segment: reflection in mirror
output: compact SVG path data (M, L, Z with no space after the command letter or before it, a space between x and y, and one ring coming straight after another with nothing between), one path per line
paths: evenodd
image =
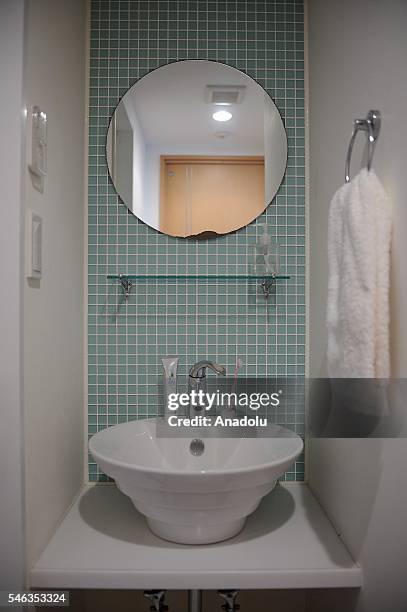
M117 193L130 211L149 226L171 236L186 237L229 233L245 226L259 216L273 199L284 176L287 157L287 142L284 126L275 104L262 87L244 73L227 65L205 60L188 60L173 63L154 70L131 87L118 104L109 126L106 149L109 171Z

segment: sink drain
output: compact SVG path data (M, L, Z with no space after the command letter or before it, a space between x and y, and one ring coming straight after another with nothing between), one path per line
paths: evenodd
M205 447L204 442L200 439L193 439L190 444L190 450L191 454L195 456L199 456L203 454L205 449Z

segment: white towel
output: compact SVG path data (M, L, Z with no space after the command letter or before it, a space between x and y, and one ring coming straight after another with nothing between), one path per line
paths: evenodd
M330 378L378 378L385 379L390 376L389 335L389 310L391 211L390 202L379 180L373 170L362 169L355 178L341 187L333 197L329 211L328 245L329 277L327 315L328 338L327 353L327 365Z

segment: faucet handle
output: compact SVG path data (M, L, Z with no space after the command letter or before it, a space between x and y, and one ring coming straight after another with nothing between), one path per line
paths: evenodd
M194 366L190 367L189 376L193 378L204 378L206 375L206 369L209 368L215 372L216 374L226 376L226 368L212 361L208 360L203 360L198 362Z

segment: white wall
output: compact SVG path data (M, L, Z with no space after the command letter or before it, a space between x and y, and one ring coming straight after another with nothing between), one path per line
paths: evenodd
M132 196L131 200L132 206L132 212L138 217L151 225L155 222L155 211L148 206L148 189L146 176L147 172L146 166L147 162L146 159L147 153L145 139L141 125L134 107L128 99L124 98L124 105L119 105L124 107L126 111L133 131L132 138L133 147L132 152Z
M364 117L370 108L382 111L383 123L374 161L374 167L394 203L394 234L392 264L392 373L394 377L407 377L407 276L405 268L407 257L407 182L406 161L407 123L405 119L407 92L407 3L403 0L329 0L309 0L310 186L310 369L312 376L324 374L323 366L325 351L325 310L327 281L326 234L329 202L334 192L344 182L344 160L354 117ZM360 612L401 612L407 610L407 532L405 524L407 501L407 440L338 440L311 440L309 444L309 473L310 485L335 523L355 558L361 563L364 573L364 584L356 609ZM404 382L393 398L393 409L399 409L407 420L406 387ZM353 175L358 168L363 138L361 137L354 154Z
M281 120L278 112L274 105L267 103L268 96L265 93L264 116L264 147L265 169L265 201L268 205L273 199L284 174L287 162L287 142L284 125Z
M36 104L48 114L48 171L43 195L34 189L29 174L25 166L25 207L33 209L43 217L43 277L41 281L24 281L24 385L25 407L27 561L29 566L37 558L82 482L83 470L83 283L84 258L83 237L84 216L85 60L86 1L78 0L26 0L26 17L24 101L27 106Z
M0 302L0 409L1 417L0 440L0 589L21 589L24 583L24 549L23 504L24 492L23 469L22 358L22 240L23 230L21 168L23 126L22 99L24 0L2 0L0 4L0 77L1 88L0 111L0 130L2 146L0 150L0 261L0 284L2 291Z
M124 104L119 104L118 108L116 109L114 119L111 124L116 128L115 132L114 169L114 180L117 191L122 199L128 206L132 206L133 180L133 130ZM111 129L109 135L113 134Z
M115 179L118 193L124 202L131 205L133 197L132 195L133 191L133 136L132 131L117 130L116 135L116 175Z

